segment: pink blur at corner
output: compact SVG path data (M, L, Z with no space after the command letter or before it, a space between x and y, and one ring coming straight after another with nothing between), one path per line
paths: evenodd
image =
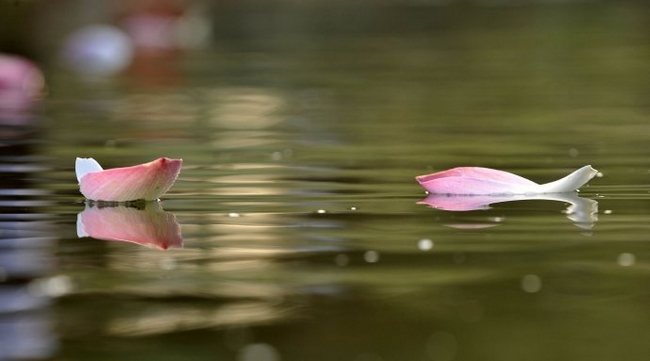
M28 111L34 104L44 96L45 84L43 74L35 64L25 58L13 55L4 54L0 54L0 116L19 113Z

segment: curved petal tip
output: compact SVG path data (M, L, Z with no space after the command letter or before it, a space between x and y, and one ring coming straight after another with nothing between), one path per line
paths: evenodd
M556 181L540 185L537 193L563 193L576 191L583 186L599 173L598 171L589 165L587 165Z
M91 158L81 158L77 157L75 163L75 170L77 179L80 183L82 177L86 174L94 172L102 171L103 169L99 163L95 159Z

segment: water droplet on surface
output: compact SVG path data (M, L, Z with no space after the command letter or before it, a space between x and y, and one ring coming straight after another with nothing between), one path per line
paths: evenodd
M635 264L635 255L631 253L621 253L618 257L617 261L620 266L625 267L629 267Z
M529 274L524 276L521 281L521 287L523 291L530 293L535 293L540 291L542 287L542 281L540 277L536 275L533 274Z
M277 161L279 161L283 159L283 153L279 151L276 151L271 154L271 156L272 160Z
M366 251L364 254L364 260L369 263L374 263L378 262L379 258L379 253L371 250L372 251Z
M418 241L418 249L422 250L423 251L427 251L432 249L434 245L433 241L430 239L422 239Z
M349 264L349 257L345 254L339 254L335 257L334 261L336 265L341 267L346 266Z
M251 344L247 345L240 350L238 360L241 361L280 361L280 356L277 350L272 346L268 344L262 343L258 343L256 344Z
M282 151L282 154L284 158L288 158L293 156L293 149L289 148L287 148Z

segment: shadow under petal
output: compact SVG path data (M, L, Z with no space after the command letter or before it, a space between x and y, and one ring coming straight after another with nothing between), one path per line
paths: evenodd
M537 200L545 200L563 202L569 204L565 211L567 218L574 222L576 226L585 229L591 229L598 218L598 202L591 199L580 197L574 192L569 193L542 194L522 195L460 195L430 194L425 198L418 202L418 204L425 204L437 209L449 211L468 211L489 209L492 204L516 201Z
M174 214L163 210L160 202L141 202L125 204L118 204L91 202L87 202L84 210L77 215L77 234L79 238L88 237L104 240L130 242L145 246L162 249L175 248L182 248L183 242L180 226Z

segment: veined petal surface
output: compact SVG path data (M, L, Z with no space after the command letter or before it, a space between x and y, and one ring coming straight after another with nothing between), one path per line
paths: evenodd
M176 180L182 165L182 159L160 158L151 162L130 167L116 168L82 174L79 179L80 191L87 199L97 201L122 202L137 200L156 200L170 188Z

